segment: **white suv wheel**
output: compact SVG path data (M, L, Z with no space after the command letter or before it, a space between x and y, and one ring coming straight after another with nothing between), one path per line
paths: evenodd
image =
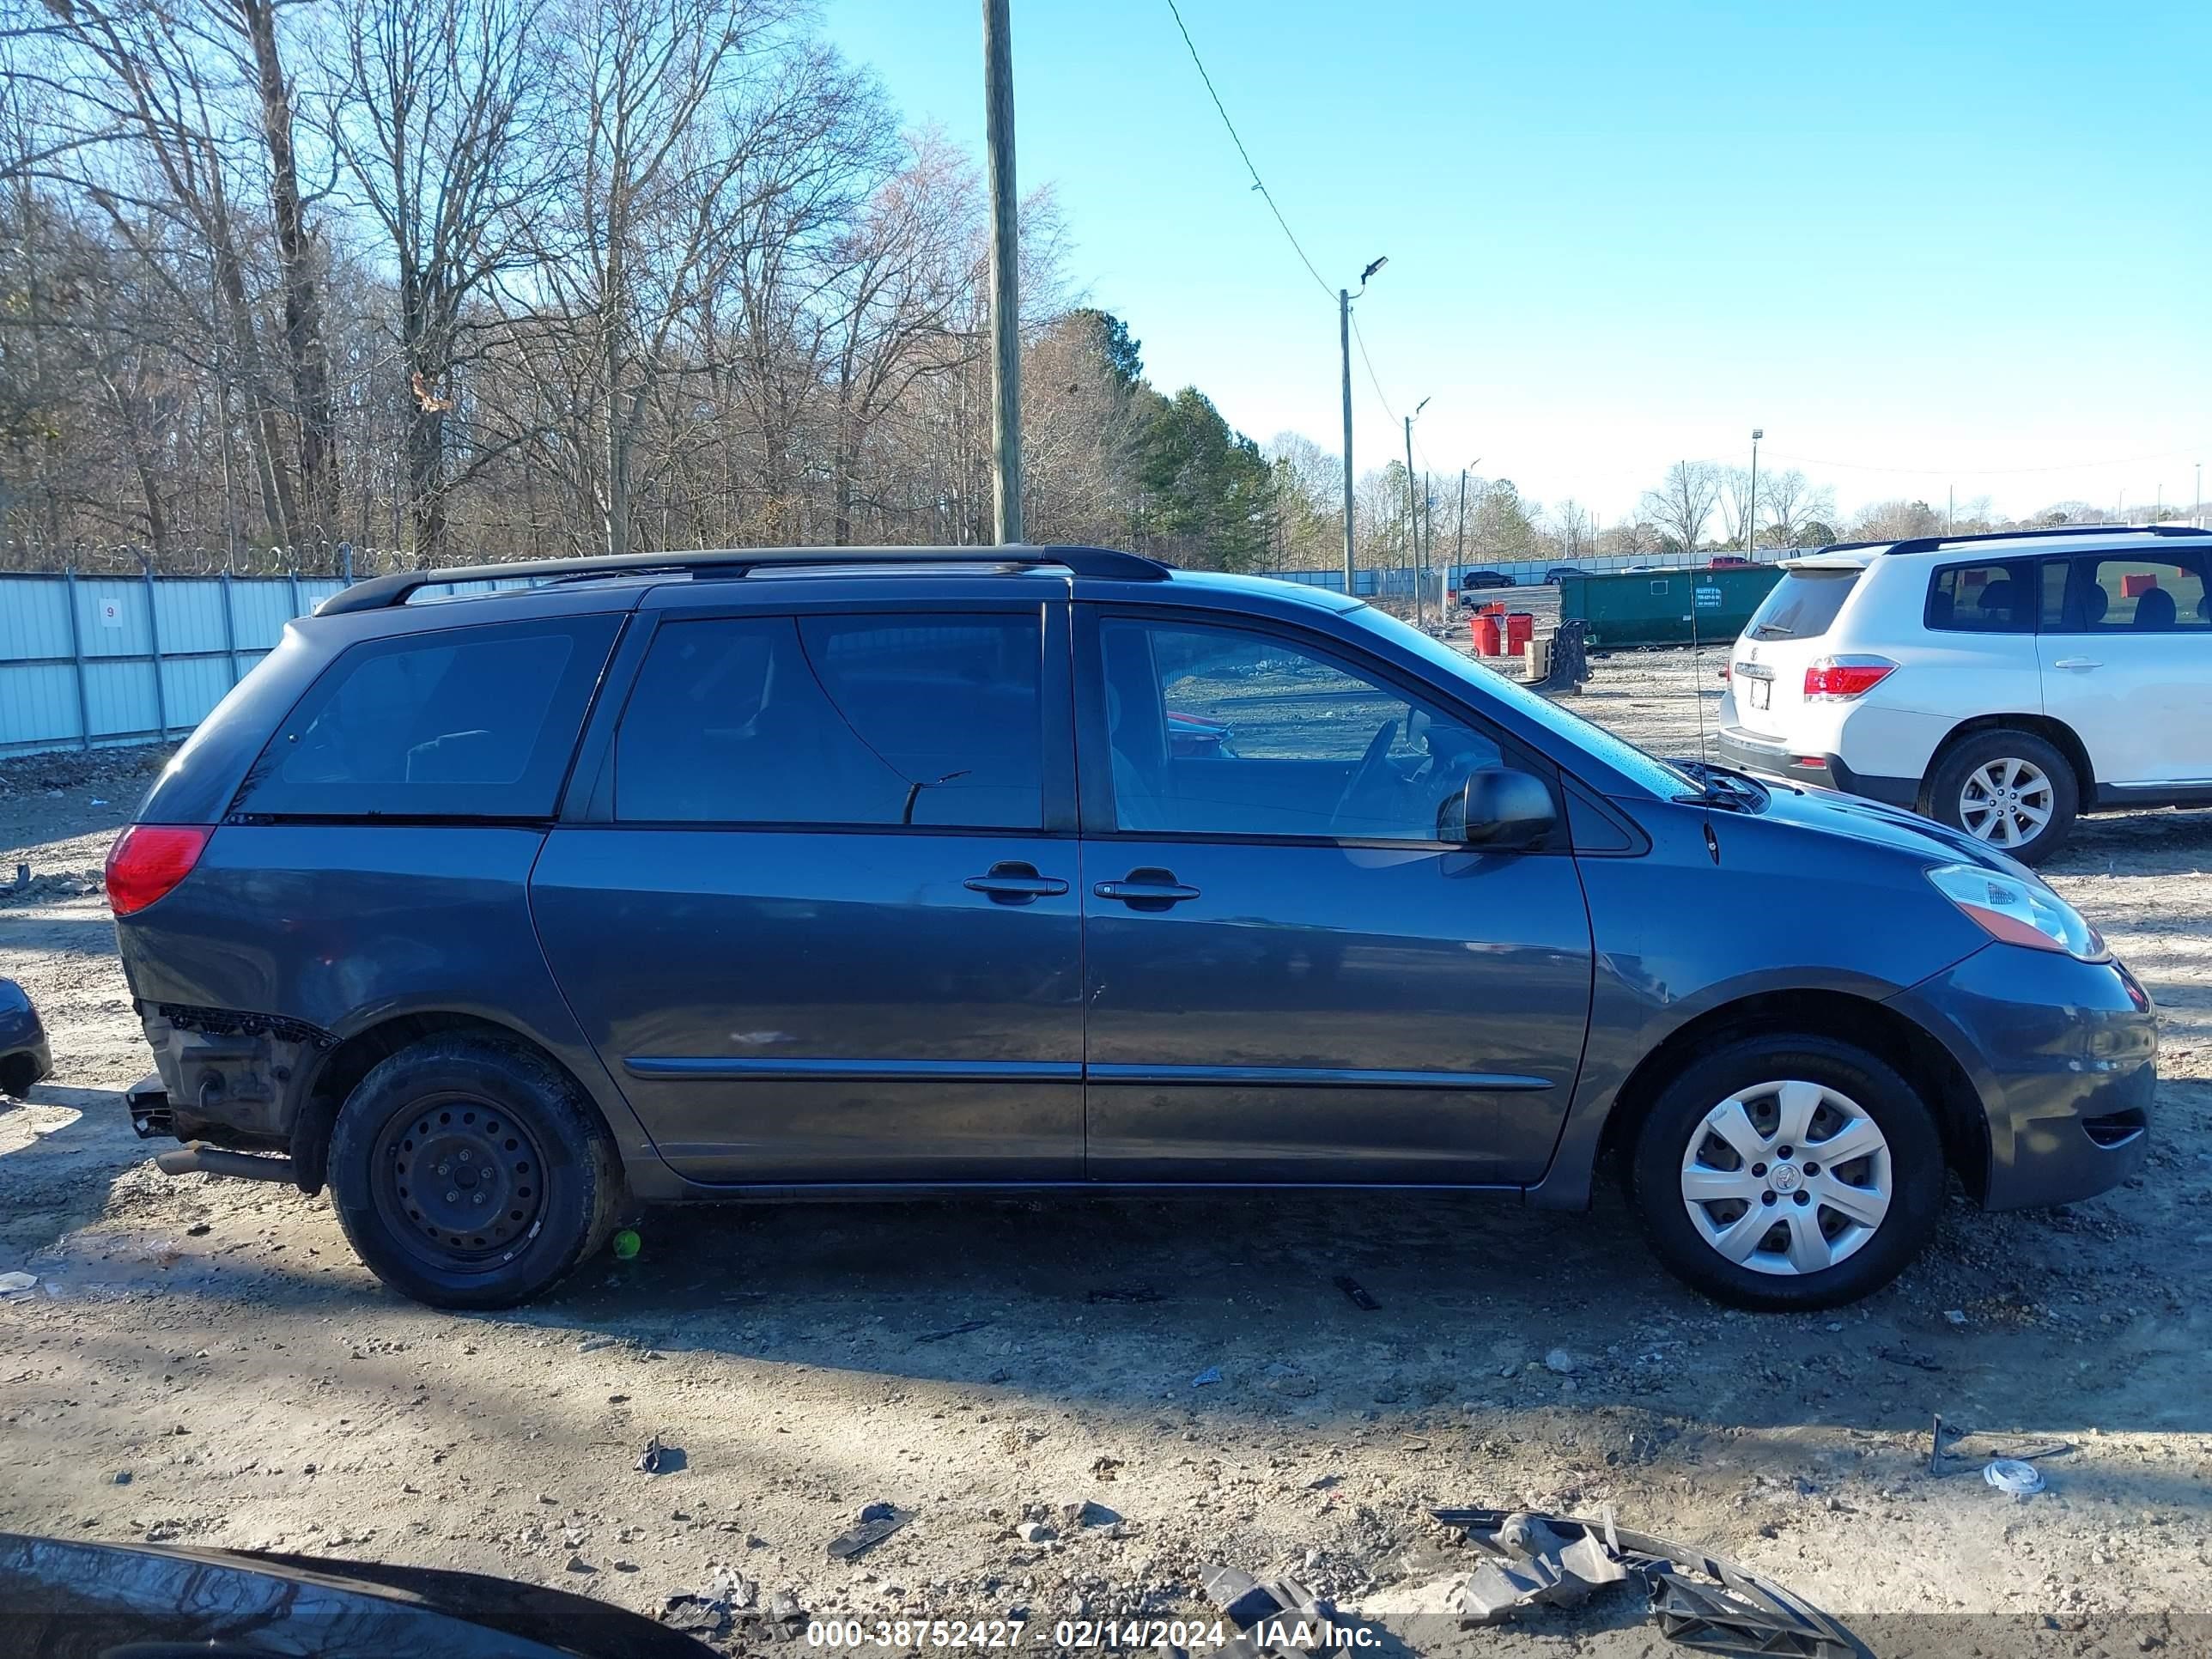
M2038 838L2048 826L2056 809L2056 793L2051 778L2034 763L2015 757L2000 757L1978 767L1966 776L1957 803L1960 823L1969 834L2003 848L2015 848Z

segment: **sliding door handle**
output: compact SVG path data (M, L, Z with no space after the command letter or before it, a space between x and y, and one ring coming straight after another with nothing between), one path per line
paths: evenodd
M1060 896L1069 891L1069 884L1064 879L1041 877L1034 866L1020 860L995 863L985 875L967 878L963 884L966 889L990 896L995 903L1013 904L1031 902L1037 897Z

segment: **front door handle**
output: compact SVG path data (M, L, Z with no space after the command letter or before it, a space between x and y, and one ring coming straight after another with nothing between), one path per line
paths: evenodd
M1099 881L1092 890L1097 897L1125 902L1136 910L1162 911L1176 903L1200 896L1199 890L1178 883L1171 871L1155 867L1139 867L1120 881Z
M963 883L965 889L988 896L995 903L1017 904L1031 902L1038 897L1063 895L1069 890L1069 884L1064 879L1041 877L1035 866L1024 861L1012 860L995 863L985 875L968 878Z
M2085 671L2093 670L2101 666L2101 660L2075 657L2057 659L2052 665L2058 669L2074 671Z

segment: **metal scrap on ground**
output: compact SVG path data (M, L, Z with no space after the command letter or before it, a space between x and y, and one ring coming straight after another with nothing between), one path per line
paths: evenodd
M1787 1656L1787 1659L1869 1659L1868 1651L1841 1624L1783 1589L1723 1559L1616 1526L1609 1511L1601 1521L1489 1509L1431 1510L1433 1518L1458 1530L1490 1557L1457 1587L1463 1625L1500 1624L1531 1607L1575 1605L1607 1585L1634 1575L1643 1582L1662 1636L1684 1646L1718 1653Z
M830 1541L826 1548L829 1559L849 1561L885 1540L913 1519L913 1512L899 1509L887 1503L876 1503L863 1509L854 1524Z

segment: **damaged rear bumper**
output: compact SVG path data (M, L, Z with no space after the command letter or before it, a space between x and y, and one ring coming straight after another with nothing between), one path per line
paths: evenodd
M302 1021L283 1017L163 1004L140 1004L142 1021L158 1072L125 1094L134 1129L143 1138L168 1138L244 1152L289 1152L294 1125L319 1057L337 1045L336 1036Z

